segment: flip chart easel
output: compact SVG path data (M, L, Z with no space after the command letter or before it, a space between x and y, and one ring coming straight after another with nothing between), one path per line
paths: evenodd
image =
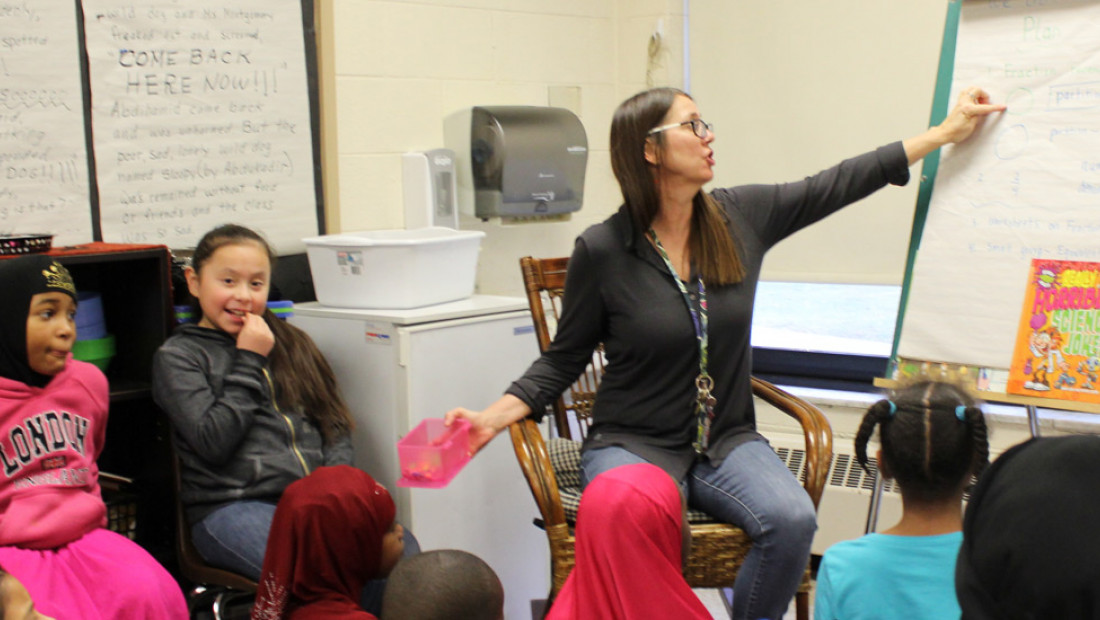
M990 116L976 134L961 144L947 146L924 160L889 375L893 381L930 368L932 378L942 375L972 386L982 400L1022 405L1037 419L1036 407L1100 413L1100 409L1083 403L1005 394L1003 376L1010 364L1030 262L1033 257L1100 261L1100 156L1095 149L1100 131L1100 42L1092 34L1100 24L1100 2L1093 0L957 0L949 2L930 124L939 124L964 89L981 85L995 101L1008 103L1008 111Z

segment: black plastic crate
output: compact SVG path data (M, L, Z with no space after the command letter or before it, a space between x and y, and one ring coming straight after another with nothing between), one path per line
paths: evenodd
M137 540L140 497L132 491L132 480L101 471L100 478L100 483L103 500L107 508L107 529L111 530L132 540Z

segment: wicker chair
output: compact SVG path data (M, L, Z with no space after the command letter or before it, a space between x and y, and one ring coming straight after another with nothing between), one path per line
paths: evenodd
M580 495L576 464L579 442L572 439L587 432L590 413L604 365L602 350L596 349L592 363L570 389L553 407L553 416L559 437L545 442L537 424L528 418L511 425L510 432L516 454L539 509L550 544L552 579L551 599L560 590L574 564L574 538L572 528ZM751 540L740 528L716 522L703 513L689 510L693 548L683 575L693 588L732 587L738 569L751 547ZM815 506L819 504L832 458L832 432L828 421L816 407L779 389L767 382L754 377L751 381L754 395L797 420L803 429L806 455L802 481ZM560 315L562 295L568 258L537 259L525 256L520 263L540 349L545 351L551 340L551 331ZM808 620L811 577L808 566L796 597L797 618Z

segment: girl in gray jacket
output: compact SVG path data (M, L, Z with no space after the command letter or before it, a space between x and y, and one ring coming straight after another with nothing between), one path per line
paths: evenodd
M275 506L286 487L322 465L352 464L351 419L330 367L306 333L276 318L266 307L274 255L264 238L248 228L227 224L209 232L199 241L186 274L188 286L202 312L197 325L181 325L156 353L153 370L153 397L170 418L173 444L181 466L181 498L187 512L195 546L206 561L258 581Z

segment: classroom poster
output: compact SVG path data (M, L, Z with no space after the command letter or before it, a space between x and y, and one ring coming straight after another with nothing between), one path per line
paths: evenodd
M1032 259L1007 386L1007 393L1057 399L1100 403L1100 263L1092 262Z
M53 246L90 242L93 237L83 99L78 47L77 9L72 0L35 0L31 2L0 2L0 234L54 234Z
M242 223L264 233L280 255L304 251L302 238L318 234L317 200L309 92L301 0L83 0L102 233L104 242L161 243L173 248L192 248L205 231L224 222Z

